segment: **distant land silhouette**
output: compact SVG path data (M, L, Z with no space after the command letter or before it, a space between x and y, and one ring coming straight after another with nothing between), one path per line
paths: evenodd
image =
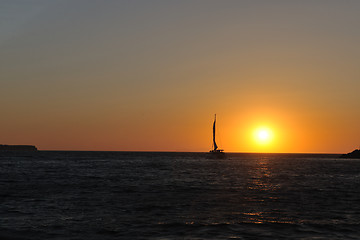
M355 149L355 150L349 153L341 155L340 157L343 158L359 158L360 160L360 149Z
M35 146L31 145L0 145L0 151L36 151L38 150Z

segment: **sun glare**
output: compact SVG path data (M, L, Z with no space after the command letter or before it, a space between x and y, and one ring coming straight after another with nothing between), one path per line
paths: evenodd
M272 132L271 130L265 127L261 127L261 128L256 129L254 133L254 137L255 141L259 144L266 144L270 143L273 137Z

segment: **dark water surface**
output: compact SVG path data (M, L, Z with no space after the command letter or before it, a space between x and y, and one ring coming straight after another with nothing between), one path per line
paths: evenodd
M150 153L128 152L46 152L41 151L32 153L0 153L0 239L177 239L360 239L360 160L338 159L336 155L269 154L227 154L225 159L214 159L203 153Z

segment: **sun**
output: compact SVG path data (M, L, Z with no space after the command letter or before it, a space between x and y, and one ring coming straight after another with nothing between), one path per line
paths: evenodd
M256 142L257 143L263 145L268 144L272 141L273 135L272 130L266 127L258 127L254 132L254 139Z

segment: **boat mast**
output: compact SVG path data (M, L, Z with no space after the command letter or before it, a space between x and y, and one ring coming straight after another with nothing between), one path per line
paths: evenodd
M218 147L215 140L215 132L216 118L216 113L215 116L213 126L213 145L214 149L212 150L216 151Z

